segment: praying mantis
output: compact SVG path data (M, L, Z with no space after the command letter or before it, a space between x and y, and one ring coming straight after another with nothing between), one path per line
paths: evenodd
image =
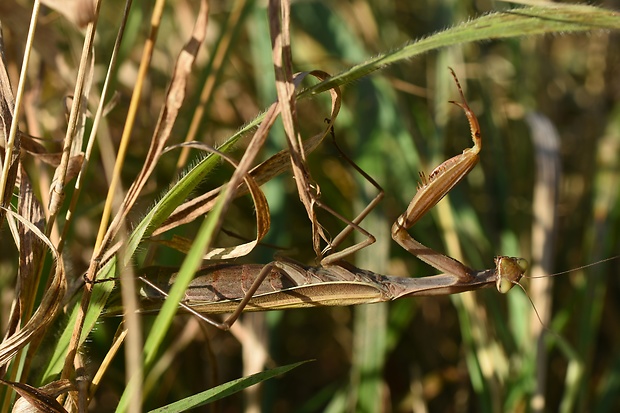
M495 269L475 270L452 258L425 246L413 238L407 231L473 169L478 162L482 141L478 120L467 102L456 74L450 69L461 98L460 102L450 101L463 110L469 122L473 146L440 164L427 176L420 174L422 180L415 195L406 210L394 223L390 235L402 248L444 273L437 275L415 278L382 275L353 266L342 259L352 252L351 247L339 252L333 252L336 245L354 228L360 230L358 225L380 198L381 194L335 238L325 251L319 266L307 266L285 260L276 260L265 265L255 264L216 264L205 267L198 272L185 293L181 306L216 327L226 330L235 322L242 312L275 310L321 306L343 306L390 301L406 297L455 294L495 285L498 292L507 293L521 278L529 266L524 258L501 256L495 257ZM142 290L142 312L157 311L167 291L174 282L176 269L156 267L143 268L140 278L147 284ZM212 319L207 315L231 313L222 323ZM367 242L355 245L357 251L375 240L369 233ZM375 185L374 181L353 164L355 168Z

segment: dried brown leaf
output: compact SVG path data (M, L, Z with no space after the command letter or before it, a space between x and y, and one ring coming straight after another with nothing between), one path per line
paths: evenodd
M82 155L81 150L83 143L84 128L87 108L86 104L92 83L94 68L94 50L92 46L94 39L93 30L89 30L84 43L78 71L78 75L74 91L74 96L80 96L73 99L67 129L63 143L63 147L59 164L55 170L50 189L50 196L48 208L50 216L48 226L53 225L57 215L64 201L65 194L64 189L68 180L79 172L75 170L75 164L71 172L71 160L76 156Z
M81 28L83 28L90 22L94 21L96 13L95 0L41 0L42 3L66 17L71 22Z
M4 150L0 151L0 168L3 172L0 188L4 188L0 192L0 206L7 208L10 204L18 173L20 156L20 137L18 133L12 146L13 147L9 147L8 141L13 118L14 108L15 102L6 67L3 52L0 61L0 140L2 141ZM5 212L0 208L0 228L4 222ZM4 50L4 45L0 36L0 51ZM8 163L8 168L5 167ZM7 169L4 175L5 168Z
M293 76L290 36L290 5L288 1L269 0L269 13L270 31L272 46L272 52L278 100L285 132L291 156L292 169L298 191L299 198L305 208L312 225L312 232L313 248L317 257L321 258L321 238L329 243L329 238L324 232L318 221L315 208L320 192L318 185L313 181L307 165L301 137L298 131L297 124L295 89L295 84Z
M224 248L214 248L205 255L204 259L227 259L234 258L246 255L262 240L269 230L270 224L270 216L268 204L264 194L252 176L249 173L244 176L244 182L250 193L253 199L256 211L257 232L256 238L252 241L232 247ZM205 144L198 142L186 142L175 147L192 147L196 148L217 154L235 167L237 167L236 162L226 154L219 151ZM173 237L172 241L161 241L165 244L183 252L188 252L192 242L181 237Z
M156 229L152 234L155 236L181 225L188 223L205 214L212 208L222 188L219 187L184 203L175 210L160 228ZM260 186L290 168L290 150L286 149L279 152L251 170L250 175ZM324 131L303 141L303 148L305 153L310 153L321 143L330 130L331 126L338 115L341 103L341 93L338 87L330 90L332 100L329 124ZM330 75L322 71L317 70L298 74L294 80L298 86L307 75L311 75L321 80L327 79ZM246 185L240 184L236 192L236 197L246 194L248 190Z
M28 29L30 24L32 8L32 4L14 0L2 0L0 3L0 16L2 16L2 22L11 32L14 38L23 40L27 38ZM55 67L59 66L59 60L63 59L62 55L55 46L59 43L57 32L49 25L39 24L36 31L33 44L34 48L45 63L51 67ZM64 61L60 65L65 66Z
M257 230L256 239L250 242L238 245L231 248L214 248L205 255L204 259L225 259L234 258L246 255L262 240L267 233L270 227L270 214L268 204L264 194L256 182L248 175L246 175L245 182L251 194L256 210L256 214Z
M27 384L22 383L18 383L0 379L0 383L10 386L14 390L22 397L16 401L13 409L13 413L34 413L38 412L61 413L66 413L66 411L56 399L57 396L73 389L73 386L69 380L59 380L48 384L40 388L36 388Z
M7 329L5 336L9 337L14 334L25 311L29 312L36 297L36 278L39 264L43 256L44 245L34 233L26 225L20 225L18 229L19 243L19 274L17 278L15 295L18 301L12 306ZM45 224L42 206L36 197L27 175L22 171L20 179L20 195L18 205L18 213L42 232Z
M7 365L18 351L33 340L38 334L43 333L55 317L59 309L66 290L66 281L64 267L62 260L59 256L54 246L51 242L37 227L22 216L8 209L3 210L29 229L32 233L46 244L50 249L55 259L56 271L48 289L45 293L39 306L29 321L23 327L20 331L10 337L4 339L0 346L0 366Z
M147 181L151 175L161 155L175 123L181 106L185 99L187 83L194 62L205 38L208 19L208 8L205 6L198 16L192 33L192 37L178 56L170 85L166 94L166 100L160 114L143 168L129 189L123 202L120 211L110 226L111 231L107 238L112 238L118 230L120 224L124 221L127 214L134 204Z
M30 154L40 154L52 152L62 152L62 146L59 141L45 140L46 144L46 147L37 141L43 141L43 139L35 137L23 132L19 131L21 144L21 149L25 151ZM4 147L4 142L2 142L2 147Z

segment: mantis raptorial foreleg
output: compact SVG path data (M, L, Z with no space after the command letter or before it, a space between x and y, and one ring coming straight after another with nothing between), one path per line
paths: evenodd
M461 102L450 101L462 108L469 122L473 142L474 146L464 150L462 154L453 157L447 160L434 169L427 177L421 174L422 182L418 185L418 190L405 212L394 223L391 231L393 239L405 249L425 262L441 271L459 276L465 281L469 280L476 272L455 259L430 249L414 239L406 230L411 227L443 198L446 194L470 172L478 162L478 155L482 146L481 134L479 124L475 115L468 105L457 77L452 69L450 69L460 94ZM522 275L527 267L527 263L524 259L500 256L496 260L496 268L498 272L497 289L503 293L507 292Z

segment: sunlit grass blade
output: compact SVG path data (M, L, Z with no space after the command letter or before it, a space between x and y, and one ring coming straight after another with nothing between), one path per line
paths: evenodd
M537 35L559 32L565 33L601 29L620 29L620 14L597 7L581 5L550 4L509 10L498 12L493 12L471 20L425 38L399 47L387 53L381 54L365 62L354 66L300 93L299 98L304 98L324 91L336 85L340 86L357 80L375 71L432 50L454 45L484 40Z

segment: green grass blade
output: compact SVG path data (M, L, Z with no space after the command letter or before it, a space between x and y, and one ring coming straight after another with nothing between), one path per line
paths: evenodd
M58 339L54 348L48 364L43 373L39 382L40 385L48 383L54 379L62 371L70 340L77 317L79 303L76 303L70 316L66 327ZM114 287L114 283L110 282L99 283L94 286L88 313L85 319L80 344L82 344L96 323L107 301L107 299ZM116 258L114 257L107 262L100 272L100 279L114 277L116 268Z
M144 345L144 359L145 371L149 369L153 362L165 335L178 309L178 305L194 274L202 262L204 253L216 234L219 219L222 212L227 192L226 189L219 197L214 208L203 223L187 256L180 269L176 280L155 320L150 333ZM129 398L137 380L141 381L142 377L134 376L130 381L117 407L117 411L126 411Z
M135 229L130 236L125 256L130 259L137 247L144 237L149 235L167 219L170 215L190 194L205 177L210 172L216 167L220 159L218 155L209 155L184 175L161 199ZM225 152L231 150L241 135L237 134L230 138L225 144L218 148L220 151Z
M260 383L292 370L310 361L303 361L268 370L235 380L229 382L208 390L154 410L149 411L152 413L175 412L179 412L198 407L221 399L227 397L253 385Z
M299 98L304 98L327 90L337 85L342 85L352 82L389 65L406 60L431 50L459 44L484 40L537 35L558 32L576 32L597 29L620 29L620 14L597 7L580 5L548 5L515 9L499 12L490 13L412 43L406 44L387 53L379 55L363 63L356 65L345 71L300 93Z

